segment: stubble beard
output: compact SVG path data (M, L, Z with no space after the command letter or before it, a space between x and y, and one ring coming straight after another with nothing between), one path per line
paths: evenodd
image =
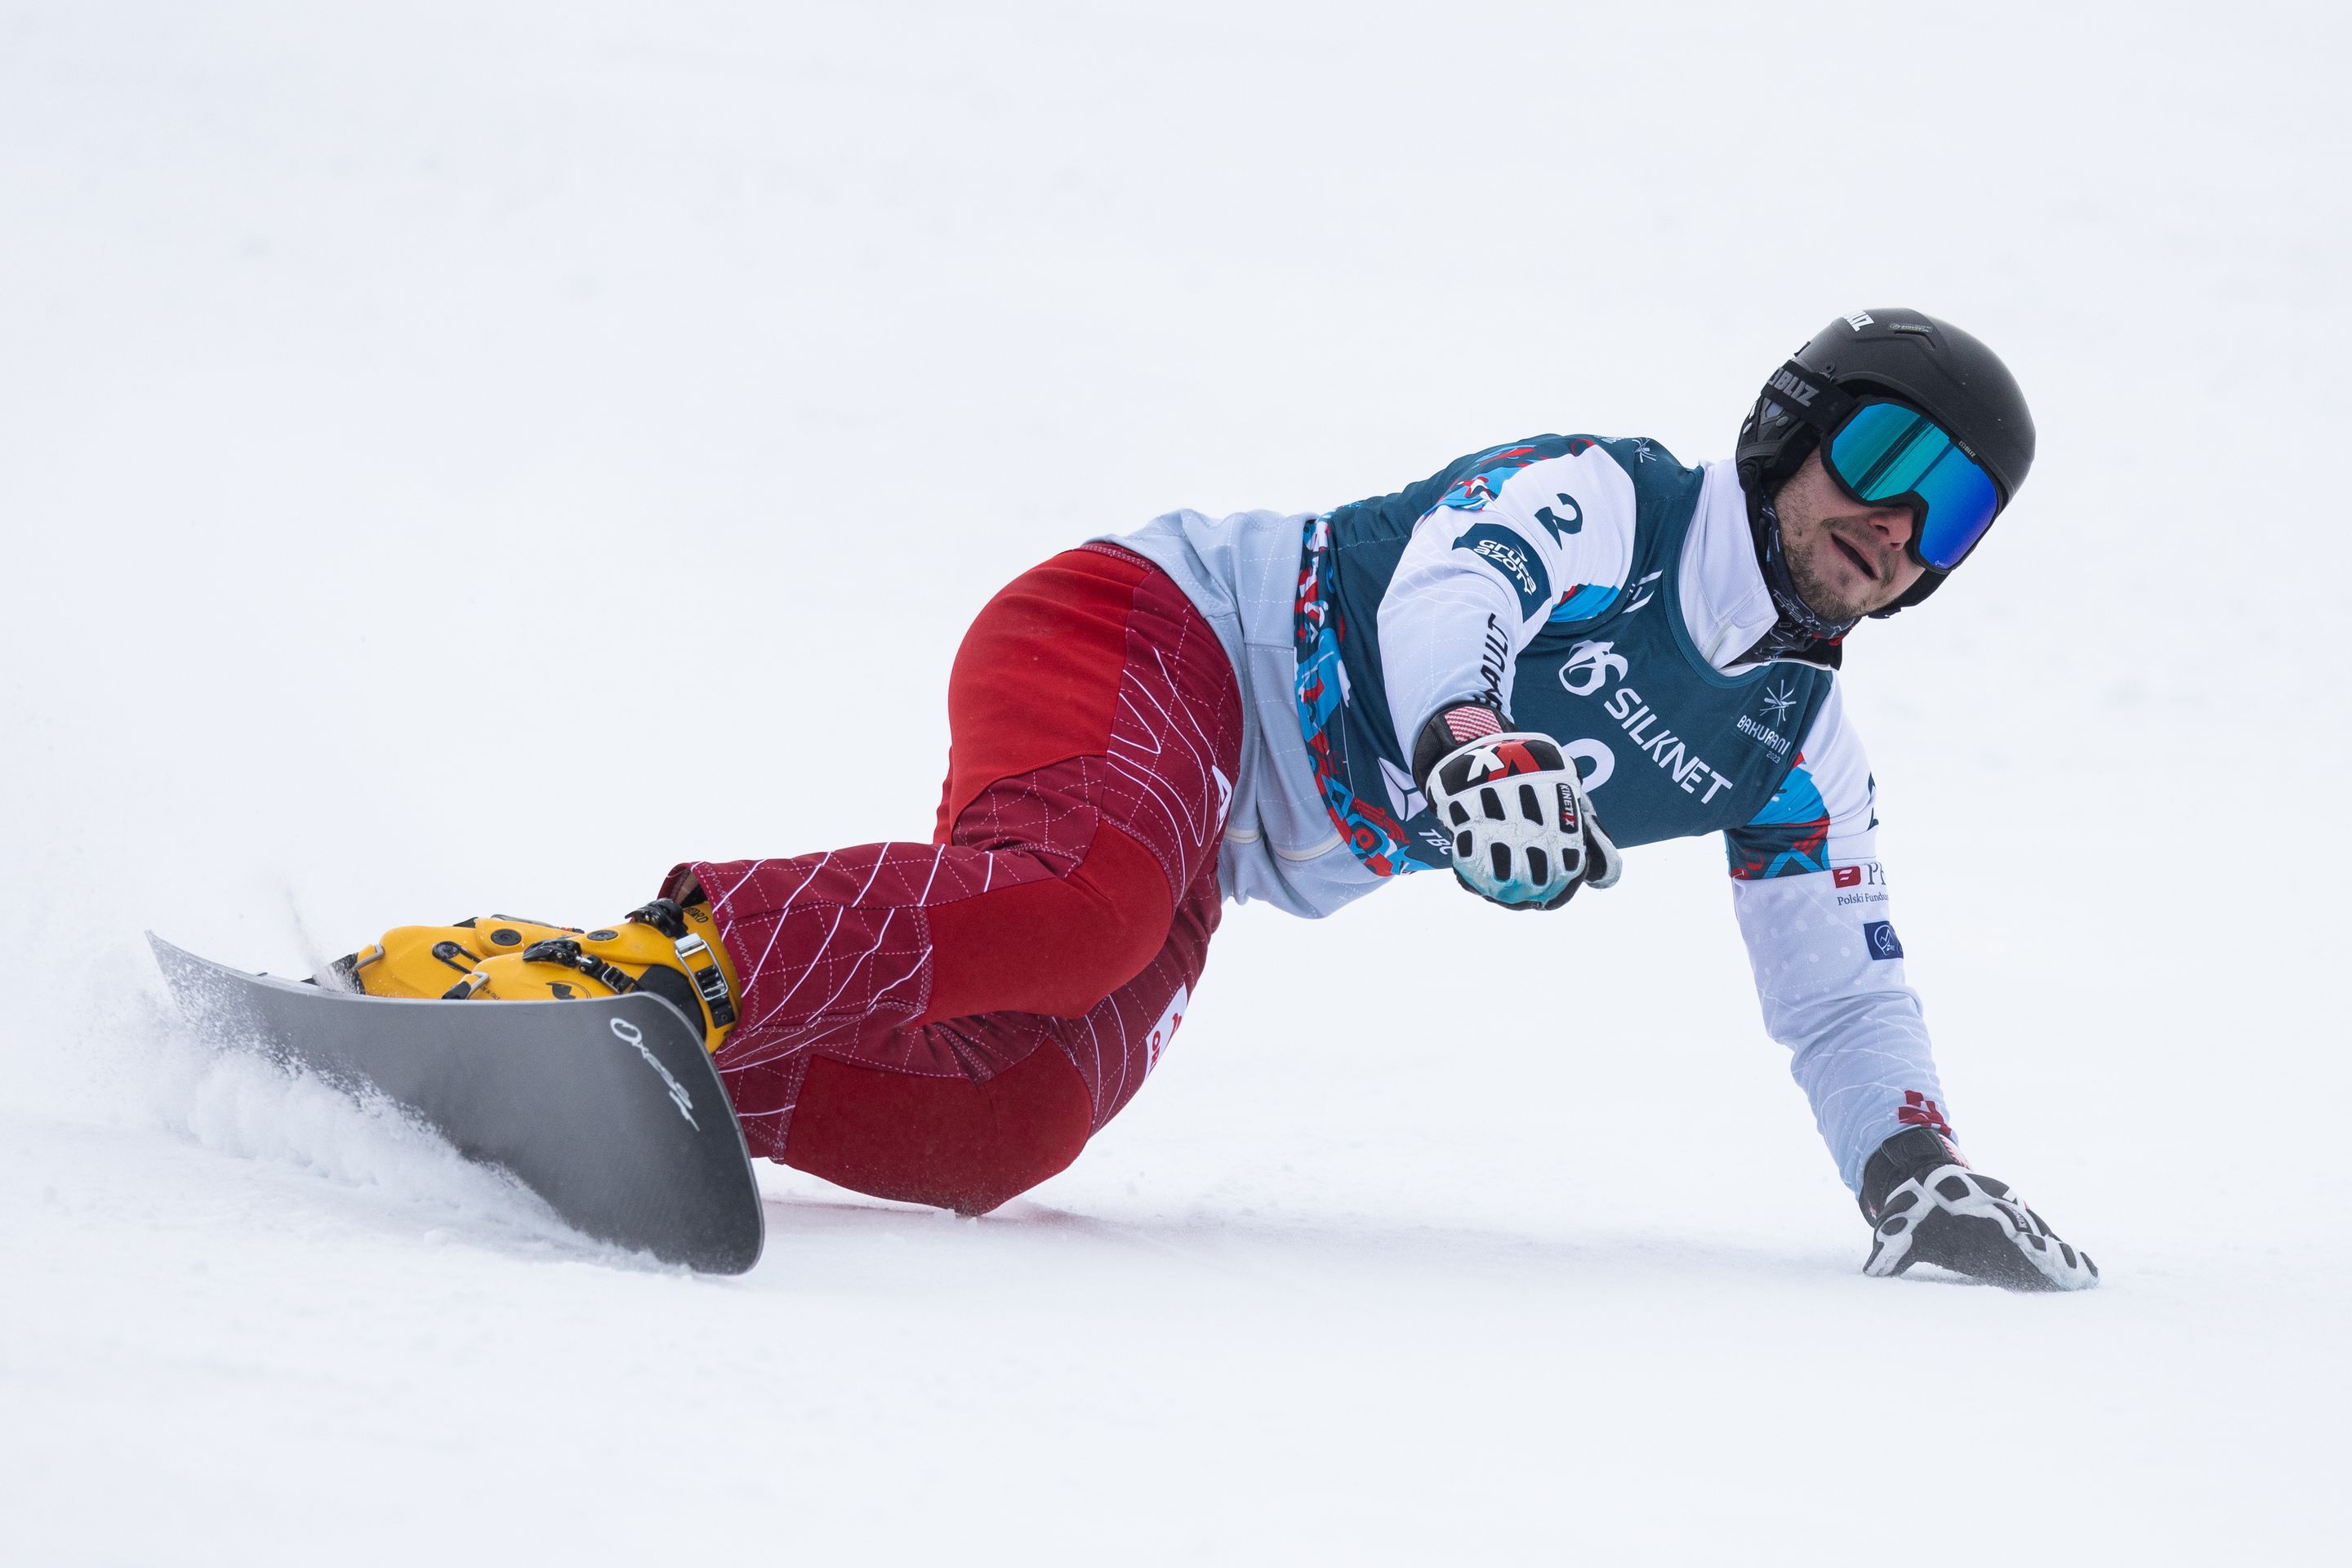
M1866 599L1848 594L1832 584L1815 567L1820 552L1836 548L1827 538L1827 531L1817 526L1813 540L1815 550L1800 552L1791 550L1787 556L1790 580L1805 605L1826 622L1856 622L1879 606L1874 595Z

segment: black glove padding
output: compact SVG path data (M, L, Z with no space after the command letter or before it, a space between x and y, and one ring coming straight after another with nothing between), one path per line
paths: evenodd
M1549 735L1513 731L1496 710L1483 703L1461 703L1442 710L1428 721L1415 748L1416 779L1448 840L1458 882L1488 900L1515 909L1558 909L1581 887L1610 888L1622 873L1622 857L1599 825L1574 763Z
M1924 1127L1913 1127L1886 1141L1866 1164L1860 1205L1875 1228L1864 1273L1877 1278L1899 1275L1921 1261L2015 1290L2073 1290L2096 1285L2100 1272L2090 1256L2064 1241L2005 1184L1972 1171L1949 1141Z

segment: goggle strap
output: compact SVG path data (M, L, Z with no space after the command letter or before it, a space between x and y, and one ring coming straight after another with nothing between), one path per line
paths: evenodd
M1768 380L1767 394L1802 422L1826 436L1860 405L1861 400L1792 358Z

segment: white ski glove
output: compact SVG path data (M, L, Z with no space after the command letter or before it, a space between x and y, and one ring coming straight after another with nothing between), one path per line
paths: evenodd
M1864 1272L1874 1277L1898 1276L1917 1262L1927 1262L2011 1289L2035 1291L2083 1289L2097 1284L2100 1272L2090 1256L2063 1240L2005 1184L1972 1171L1951 1143L1927 1128L1912 1128L1886 1141L1865 1166L1861 1205L1874 1227L1873 1244Z
M1573 762L1549 735L1512 731L1492 706L1465 702L1442 710L1428 721L1415 748L1416 775L1438 823L1451 837L1452 860L1458 882L1483 898L1512 909L1558 909L1582 886L1609 889L1622 872L1622 856L1600 826Z

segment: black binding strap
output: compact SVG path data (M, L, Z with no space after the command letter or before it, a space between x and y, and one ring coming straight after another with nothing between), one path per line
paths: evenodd
M667 898L658 898L628 912L625 918L627 921L648 924L673 941L685 937L688 931L680 907L676 901Z

